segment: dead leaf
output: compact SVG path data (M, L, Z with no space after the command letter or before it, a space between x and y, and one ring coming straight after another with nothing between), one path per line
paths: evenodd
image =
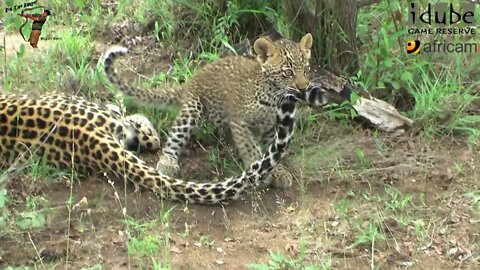
M170 249L171 252L177 254L179 254L183 252L177 247L176 246L172 246Z

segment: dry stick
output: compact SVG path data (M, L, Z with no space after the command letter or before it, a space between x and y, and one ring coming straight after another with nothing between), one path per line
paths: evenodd
M43 259L41 255L39 249L38 251L37 247L34 242L30 233L31 232L27 232L29 239L29 240L33 247L35 251L36 255L38 258L43 269L46 270L46 268L43 262Z

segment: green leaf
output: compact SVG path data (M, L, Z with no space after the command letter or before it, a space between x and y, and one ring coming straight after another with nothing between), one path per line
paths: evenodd
M22 44L21 43L19 52L16 53L17 58L22 58L25 54L25 46L26 45Z
M270 254L273 260L277 262L280 262L284 260L283 255L279 252L270 252Z
M353 108L350 108L350 114L352 118L356 117L358 115L357 111Z
M44 226L45 224L45 218L43 214L39 214L35 216L34 216L31 221L32 227L39 228Z
M400 79L405 82L411 82L413 79L413 75L412 73L408 71L405 71L401 73Z
M258 270L269 270L269 267L265 265L261 264L247 264L246 266L251 269Z
M75 6L81 9L85 8L86 6L86 1L84 0L75 0Z
M16 220L16 222L17 226L24 230L24 229L28 229L31 225L31 220L28 218L23 218Z
M237 53L235 49L226 41L225 40L221 40L221 43L228 49L236 55Z
M389 82L391 83L392 87L396 90L400 89L400 84L399 83L395 81L393 81Z
M7 190L5 189L0 189L0 208L6 207L5 206L8 201Z
M393 66L393 60L391 58L387 58L383 60L382 63L384 67L389 68Z

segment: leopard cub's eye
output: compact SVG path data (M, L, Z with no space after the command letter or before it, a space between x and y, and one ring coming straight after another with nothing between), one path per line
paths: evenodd
M310 71L310 67L311 66L307 65L305 66L304 67L304 73L308 73Z
M289 69L283 71L283 75L286 77L290 77L293 76L293 70Z

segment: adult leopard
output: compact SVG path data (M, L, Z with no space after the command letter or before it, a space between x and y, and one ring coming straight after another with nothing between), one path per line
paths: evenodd
M127 128L122 118L106 106L92 102L80 97L57 94L49 94L36 98L12 94L0 96L0 165L4 167L13 165L16 160L28 158L32 156L42 158L49 164L56 167L72 168L85 172L103 171L109 173L118 179L127 179L137 187L146 188L164 197L192 203L213 204L237 198L253 185L268 184L268 175L275 167L283 155L292 137L296 107L296 98L288 91L277 105L276 128L275 138L265 153L238 177L232 177L218 183L201 183L189 182L167 176L148 165L125 148L121 135L125 136Z

